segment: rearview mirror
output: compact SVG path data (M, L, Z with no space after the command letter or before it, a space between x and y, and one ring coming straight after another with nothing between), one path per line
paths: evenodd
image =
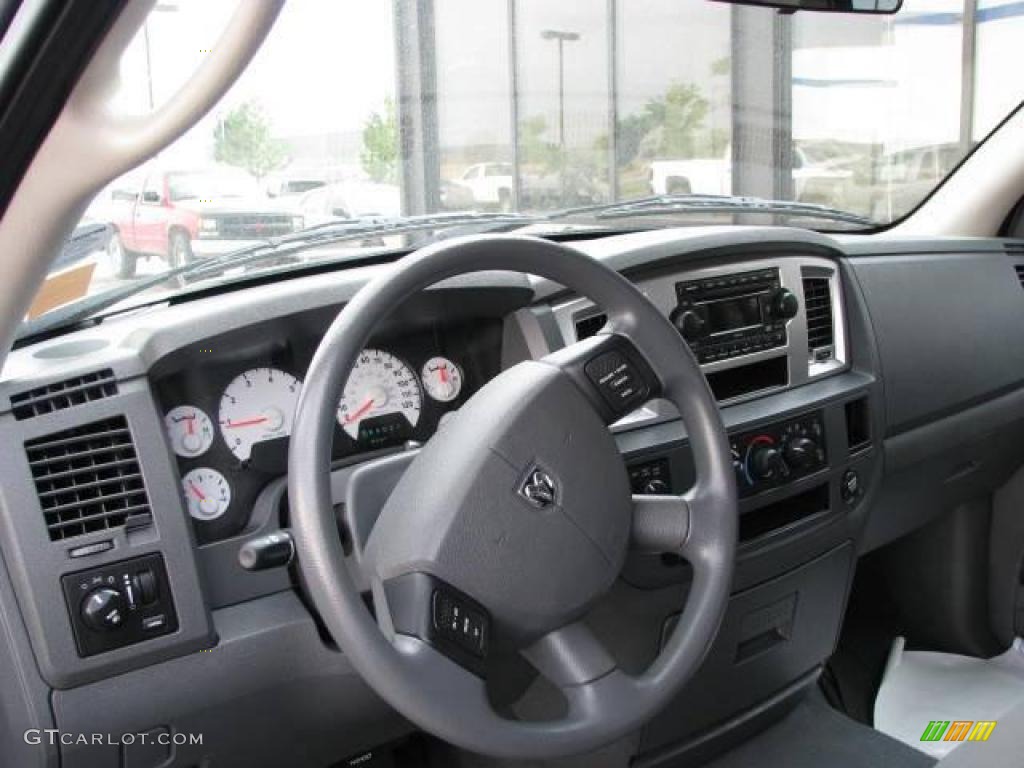
M793 12L800 10L807 11L847 13L886 14L896 13L902 5L902 0L717 0L738 4L776 8L782 11Z

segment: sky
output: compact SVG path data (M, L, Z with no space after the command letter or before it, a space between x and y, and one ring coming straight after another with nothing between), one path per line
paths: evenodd
M245 101L255 99L261 104L277 135L290 136L359 131L370 112L383 108L384 98L394 94L394 60L391 3L386 0L289 0L266 41L234 87L178 149L185 155L208 143L218 117ZM159 105L181 85L215 43L239 0L161 0L147 22L151 65L146 67L146 34L141 30L122 60L122 86L116 100L119 108L130 113L145 113L149 107L147 72L151 73L154 101Z

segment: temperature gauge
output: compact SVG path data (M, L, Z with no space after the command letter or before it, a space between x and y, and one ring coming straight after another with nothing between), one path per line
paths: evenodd
M421 376L424 388L429 396L436 400L443 402L449 402L457 399L462 387L462 373L458 366L449 359L442 357L433 357L423 365Z
M190 515L197 520L207 521L216 519L225 513L231 502L231 490L227 481L220 472L209 468L197 468L187 473L182 479L183 487Z
M205 412L198 408L187 405L182 405L174 408L165 415L165 427L173 450L176 455L186 458L196 457L206 452L211 445L214 437L214 431L211 419Z

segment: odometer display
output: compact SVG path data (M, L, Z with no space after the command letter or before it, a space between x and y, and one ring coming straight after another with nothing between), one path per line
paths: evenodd
M359 440L361 423L373 419L375 424L395 424L395 419L380 419L386 416L401 416L412 429L420 422L422 399L419 381L411 368L389 352L375 349L365 349L360 354L346 384L337 412L337 418L340 425L351 438Z

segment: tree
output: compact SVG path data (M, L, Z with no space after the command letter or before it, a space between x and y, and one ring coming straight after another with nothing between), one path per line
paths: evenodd
M703 126L709 110L709 103L701 94L700 89L692 84L672 83L662 98L649 100L643 111L653 129L659 131L655 144L657 154L664 157L677 158L695 157L697 134Z
M559 145L543 137L547 130L547 123L545 117L541 115L536 115L522 120L519 124L520 161L525 165L533 166L548 172L554 172L560 169L562 165L562 155Z
M728 136L714 131L708 136L700 135L709 111L709 103L694 84L672 83L663 96L648 100L641 111L618 118L617 127L616 165L623 169L639 158L661 157L676 158L694 157L700 151L718 153L728 144ZM600 150L607 149L608 137L603 133L595 142L595 147Z
M286 154L284 143L272 136L270 122L258 103L249 100L231 111L216 125L214 156L217 161L244 168L259 179L284 164Z
M396 183L398 174L399 149L397 117L393 99L385 98L383 115L376 111L372 112L365 122L362 134L363 148L360 155L362 166L373 181L377 182Z

